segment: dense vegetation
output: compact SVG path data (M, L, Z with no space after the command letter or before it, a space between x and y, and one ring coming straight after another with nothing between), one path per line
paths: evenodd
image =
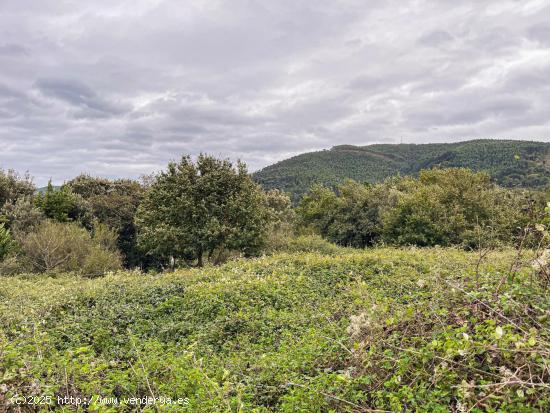
M294 208L290 197L278 190L265 191L248 175L245 165L202 155L194 161L185 156L142 182L79 176L59 187L36 191L30 177L0 170L0 408L2 412L64 411L317 412L479 412L484 411L535 412L550 411L550 248L550 190L507 189L495 184L487 173L460 168L424 169L414 176L389 178L373 185L349 180L335 187L314 186Z
M335 249L331 254L295 253L229 263L221 267L187 270L156 276L129 271L90 281L62 275L54 278L19 277L6 279L0 286L0 409L17 395L51 396L53 410L59 397L95 397L88 411L138 410L125 397L189 398L182 406L157 405L145 411L244 412L295 412L440 411L478 411L541 412L550 409L548 358L550 334L548 281L530 267L527 255L519 258L514 251L494 252L479 264L479 254L450 249L377 249L366 251ZM127 407L101 405L98 397L117 399Z
M366 185L351 181L342 184L334 191L326 187L316 186L302 198L297 209L299 221L303 227L308 228L331 241L344 246L367 247L381 242L394 245L441 246L459 245L468 248L515 244L525 228L530 228L540 220L547 195L541 192L503 189L492 183L487 174L460 168L422 170L417 178L390 178L380 184ZM536 244L537 239L530 236L528 242Z
M129 180L111 180L81 175L56 188L50 183L44 190L36 191L29 176L21 176L12 171L0 171L0 275L12 275L16 273L70 271L92 278L121 268L164 269L182 265L202 265L205 259L211 262L221 262L233 256L253 256L263 252L268 239L282 238L283 233L290 231L291 204L289 198L277 191L264 192L250 177L244 164L233 165L228 161L201 154L195 164L188 156L169 164L167 169L141 182Z
M415 175L422 169L458 167L487 172L495 182L505 187L517 187L542 188L546 186L550 175L550 143L506 140L475 140L463 142L444 144L381 144L365 146L342 145L334 147L330 150L302 154L267 167L254 174L254 179L267 189L279 189L291 194L295 202L315 184L334 187L349 179L361 182L375 183L396 175Z

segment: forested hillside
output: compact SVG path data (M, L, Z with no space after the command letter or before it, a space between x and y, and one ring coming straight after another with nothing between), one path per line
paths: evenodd
M280 189L291 194L295 202L315 184L321 184L333 187L350 178L357 181L375 183L394 175L416 175L420 170L435 167L463 167L478 171L485 171L499 184L506 187L518 187L541 188L545 187L550 177L550 143L507 140L474 140L463 142L444 144L381 144L365 146L339 145L327 150L302 154L267 167L254 174L254 179L267 189Z

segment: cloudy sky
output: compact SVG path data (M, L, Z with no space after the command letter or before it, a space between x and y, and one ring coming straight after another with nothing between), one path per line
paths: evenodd
M37 185L51 177L57 184L81 172L110 177L136 177L162 168L170 158L203 152L246 161L251 171L297 153L345 143L362 144L385 142L445 142L480 137L550 140L550 1L546 0L488 1L296 0L184 0L0 0L0 166L33 173Z

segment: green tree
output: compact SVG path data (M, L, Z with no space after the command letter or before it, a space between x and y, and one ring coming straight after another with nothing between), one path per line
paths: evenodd
M476 247L480 242L481 234L486 242L511 242L516 228L522 226L522 206L527 201L521 193L502 189L492 183L488 175L480 172L476 173L463 168L447 168L421 171L419 178L400 198L396 206L384 215L384 240L390 243L404 245L435 246L462 245Z
M315 185L307 195L303 197L298 206L296 211L299 218L299 225L310 228L322 236L327 236L329 232L330 227L336 216L335 212L339 204L339 200L336 194L330 189L320 185Z
M117 246L124 256L126 266L135 266L141 264L143 260L137 248L136 231L134 220L136 212L145 192L144 188L136 181L123 179L111 181L107 179L85 175L80 175L65 184L73 193L80 196L87 204L94 219L114 230L118 236Z
M268 219L268 212L265 195L249 176L245 165L240 162L235 167L227 160L221 160L205 155L200 155L194 164L188 156L183 157L179 163L170 163L167 170L160 173L149 189L138 211L136 218L138 229L138 243L144 251L160 258L165 263L173 258L196 259L198 266L203 266L203 254L211 256L216 249L221 247L242 252L248 256L259 252L265 241Z
M276 189L265 192L269 215L269 228L266 249L268 251L273 251L285 249L295 234L294 234L296 219L296 214L289 196L281 191Z
M35 191L35 187L30 176L28 174L21 176L13 170L3 171L5 170L0 169L0 208L7 202L14 202L18 199L24 197L32 196Z
M6 202L0 211L0 213L5 221L7 226L15 237L16 238L33 231L45 218L43 211L34 204L32 197L27 196L18 198L15 202L11 201Z
M349 180L336 189L336 193L329 189L321 187L314 187L311 192L302 199L297 210L300 224L310 228L327 239L340 245L357 247L361 248L375 244L381 237L383 230L382 217L384 212L394 207L402 193L411 184L411 179L392 178L381 184L374 185L362 184Z
M54 188L50 180L44 193L40 193L36 196L35 201L36 206L41 209L47 218L53 219L59 222L66 222L72 220L76 217L78 204L76 198L69 188L65 185L58 189Z

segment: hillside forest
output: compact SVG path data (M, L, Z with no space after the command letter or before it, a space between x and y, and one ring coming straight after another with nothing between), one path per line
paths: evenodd
M493 169L424 165L410 147L388 152L383 156L416 159L417 165L407 173L382 175L370 182L349 179L312 185L303 192L288 193L258 184L248 172L245 164L207 155L170 162L163 171L137 180L77 176L58 187L51 185L39 192L28 174L0 171L0 411L368 412L374 411L473 412L489 411L532 412L550 410L550 296L548 289L550 281L550 194L546 172L532 166L529 182L515 173L518 154L513 154L505 177L496 153ZM155 404L159 397L184 398L183 405ZM154 403L136 408L129 397L151 398ZM525 163L541 159L534 152ZM109 407L101 399L114 400Z
M513 188L521 187L537 189L545 188L550 177L550 143L509 140L478 139L469 141L450 143L418 144L375 144L366 146L340 145L328 150L301 154L274 164L254 173L254 179L268 189L279 189L289 193L295 204L315 183L334 188L349 179L362 183L379 183L389 177L410 175L415 176L423 169L459 167L487 173L492 181L504 187Z

